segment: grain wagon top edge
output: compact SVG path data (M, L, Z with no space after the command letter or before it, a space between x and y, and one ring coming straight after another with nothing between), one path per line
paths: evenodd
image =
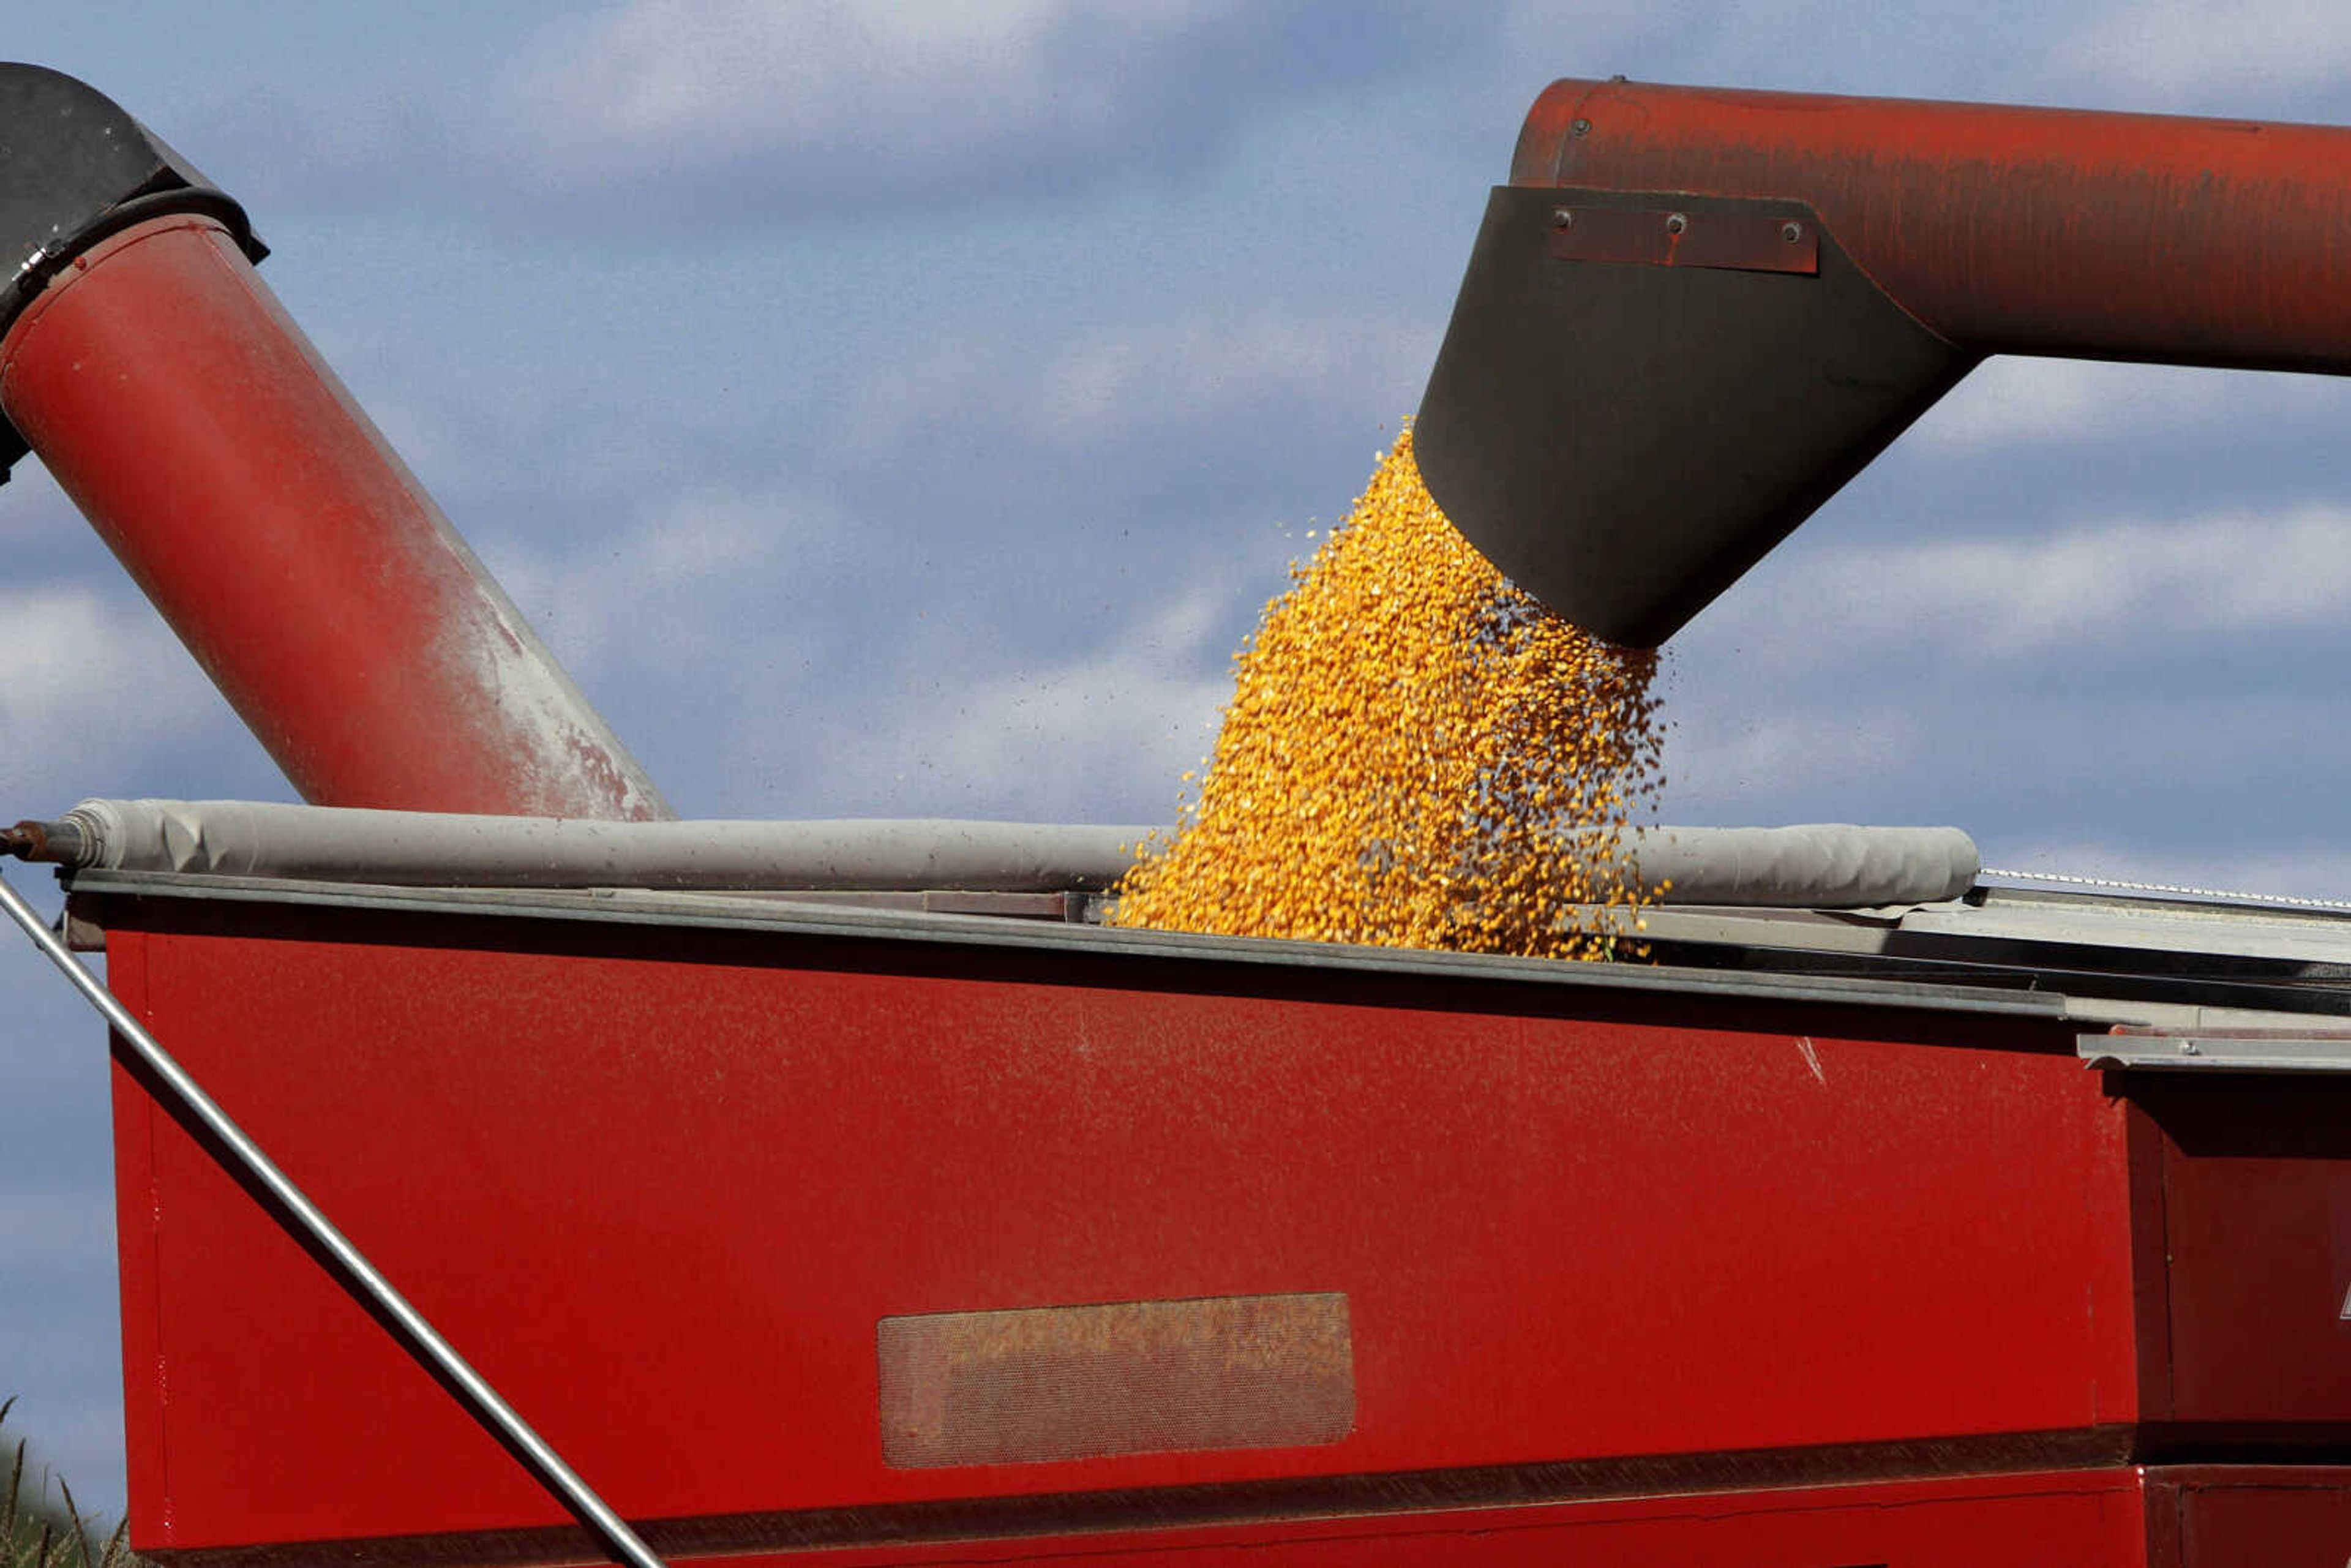
M2070 1016L2067 998L2050 991L2006 991L1911 980L1742 973L1660 965L1581 962L1015 921L983 915L860 908L638 890L569 891L419 888L152 873L80 871L62 879L81 917L107 925L104 902L157 898L376 911L398 914L626 925L665 928L923 943L1089 955L1411 975L1473 982L1530 982L1627 991L1678 993L1732 998L1893 1008L2057 1019Z

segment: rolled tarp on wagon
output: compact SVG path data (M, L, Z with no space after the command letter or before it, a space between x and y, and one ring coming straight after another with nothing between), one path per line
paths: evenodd
M54 822L25 822L7 840L14 852L78 868L405 885L763 891L830 890L1105 891L1115 884L1154 828L935 820L616 821L321 808L263 802L92 800ZM1967 891L1980 869L1975 843L1959 829L1814 825L1781 828L1652 828L1630 832L1609 847L1635 865L1641 883L1680 904L1842 909L1945 901Z

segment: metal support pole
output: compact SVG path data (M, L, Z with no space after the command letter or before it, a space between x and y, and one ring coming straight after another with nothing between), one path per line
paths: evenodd
M236 1168L264 1187L291 1219L292 1228L331 1259L345 1281L379 1310L411 1353L428 1363L452 1385L473 1416L500 1437L538 1480L599 1536L613 1558L634 1568L666 1568L627 1523L591 1490L204 1091L144 1027L69 951L5 876L0 876L0 906L70 981L159 1082L168 1097L217 1139Z

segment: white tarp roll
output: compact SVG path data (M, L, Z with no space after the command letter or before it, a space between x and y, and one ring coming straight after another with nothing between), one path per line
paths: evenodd
M1968 833L1952 827L1865 827L1839 823L1772 828L1653 828L1629 834L1629 854L1645 886L1670 881L1663 904L1833 909L1934 903L1959 897L1970 889L1981 867L1977 847Z
M944 820L778 821L717 821L636 822L438 814L229 801L87 800L67 816L86 840L78 863L98 868L390 884L538 888L607 886L704 890L1059 891L1107 889L1134 862L1134 847L1164 828L1024 824ZM1628 852L1645 885L1671 879L1667 904L1843 908L1939 902L1966 893L1980 869L1975 843L1958 829L1821 825L1771 829L1653 828L1629 835Z
M87 836L82 863L99 868L406 885L525 888L599 887L724 890L1061 891L1106 888L1130 866L1149 829L936 820L619 821L426 813L230 801L88 800L66 818Z

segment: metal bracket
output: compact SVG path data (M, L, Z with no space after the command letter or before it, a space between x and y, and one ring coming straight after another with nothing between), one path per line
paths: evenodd
M2180 1031L2119 1025L2107 1033L2077 1036L2077 1053L2088 1068L2110 1071L2179 1071L2351 1073L2351 1032L2325 1033L2301 1030L2222 1030Z
M1816 275L1820 268L1819 225L1802 217L1689 204L1670 208L1628 208L1568 203L1553 208L1548 254L1552 259Z

